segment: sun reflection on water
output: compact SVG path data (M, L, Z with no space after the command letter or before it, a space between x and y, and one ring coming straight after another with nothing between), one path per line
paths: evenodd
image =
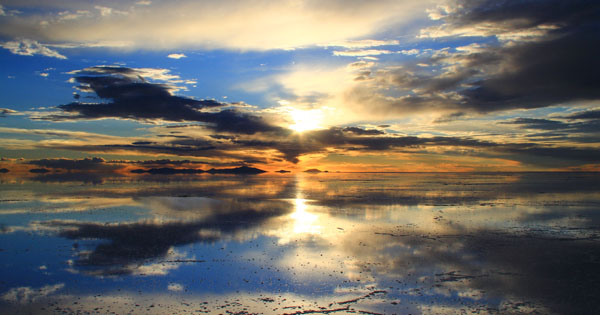
M321 226L317 225L318 215L311 213L307 211L306 199L300 198L296 198L294 201L294 212L289 216L294 220L293 225L293 232L296 234L321 234Z

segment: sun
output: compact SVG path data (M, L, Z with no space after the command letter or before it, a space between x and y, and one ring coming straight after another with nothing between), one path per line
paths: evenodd
M294 124L290 125L289 128L297 132L302 132L322 128L321 124L322 120L322 114L321 110L317 109L305 110L296 109L292 109L290 112L291 119L294 121Z

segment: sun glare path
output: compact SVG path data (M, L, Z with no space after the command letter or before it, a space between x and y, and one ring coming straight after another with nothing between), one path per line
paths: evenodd
M294 221L293 233L298 234L320 234L320 226L313 224L318 220L318 216L307 211L306 200L301 198L295 198L294 201L295 207L294 211L290 216Z
M302 132L321 128L322 116L321 110L317 109L308 110L292 109L290 112L291 119L294 121L294 124L290 125L289 128L297 132Z

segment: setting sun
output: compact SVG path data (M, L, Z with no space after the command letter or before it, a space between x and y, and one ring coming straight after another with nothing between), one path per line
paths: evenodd
M290 125L289 128L297 132L302 132L322 128L321 124L322 120L322 113L319 109L306 110L294 109L290 111L291 118L294 122L294 124Z

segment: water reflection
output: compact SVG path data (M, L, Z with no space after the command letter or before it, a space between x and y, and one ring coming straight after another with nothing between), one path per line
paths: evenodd
M600 292L599 187L595 174L575 173L521 173L517 174L348 174L181 177L105 178L100 182L90 182L74 177L65 182L53 181L51 185L37 178L3 183L0 191L1 259L3 267L0 297L2 310L50 314L56 310L89 311L100 308L117 312L163 313L198 310L205 312L296 313L300 312L455 313L476 311L491 313L600 313L600 305L595 298Z
M294 220L293 229L293 233L298 234L319 234L320 227L315 224L318 219L318 215L313 214L307 211L306 200L302 198L295 198L294 201L294 212L289 217Z
M179 258L174 253L175 247L196 243L213 243L219 240L232 238L245 239L248 231L257 226L266 225L270 218L282 215L289 211L289 205L282 201L247 201L242 203L233 201L228 202L208 201L199 204L205 206L186 210L192 212L196 212L198 219L181 221L177 220L146 220L135 222L102 223L90 222L81 222L66 220L55 220L39 223L57 230L58 235L73 240L84 240L88 239L108 241L99 244L92 250L79 250L78 244L78 258L74 266L81 267L86 273L100 276L131 274L131 273L142 274L148 270L147 265L159 259L165 260L168 255L171 260ZM170 209L175 217L180 214L177 207ZM161 203L163 210L166 203Z

